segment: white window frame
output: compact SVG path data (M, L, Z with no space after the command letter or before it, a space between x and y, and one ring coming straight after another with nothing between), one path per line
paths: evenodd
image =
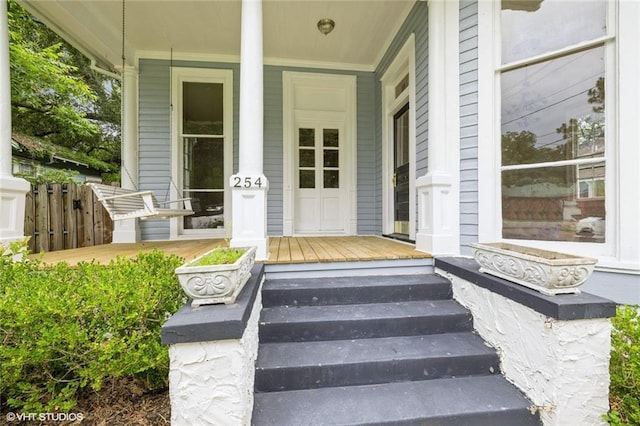
M182 82L214 83L223 84L224 170L225 168L224 217L225 228L218 229L184 229L182 223L183 217L174 218L170 219L170 239L181 239L227 237L232 234L230 229L232 208L231 190L226 185L233 172L233 70L201 68L173 67L171 71L171 100L173 107L171 114L171 176L177 187L182 189L183 157L182 143L180 139L182 123ZM172 185L172 198L177 198L183 195L175 193L177 189Z
M639 144L629 142L640 140L639 108L637 100L640 95L640 87L637 76L640 71L640 56L637 50L637 41L640 34L637 23L640 17L640 5L636 2L610 0L607 26L610 30L607 36L582 44L582 47L601 44L605 46L606 122L605 134L606 142L605 154L606 164L606 243L557 242L532 240L511 240L502 238L500 116L501 106L500 75L502 71L547 57L553 57L551 53L504 65L500 63L501 42L500 25L501 1L478 1L478 108L479 112L478 141L479 241L505 241L545 249L568 252L599 258L598 269L636 273L640 273L640 187L636 184L640 179L640 151ZM578 47L574 46L554 52L562 55ZM624 57L624 67L619 66Z

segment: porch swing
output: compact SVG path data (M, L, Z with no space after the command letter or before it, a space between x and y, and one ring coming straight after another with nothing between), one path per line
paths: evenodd
M87 183L97 197L99 202L103 205L113 221L137 218L143 219L156 219L186 216L194 214L190 198L181 198L165 201L158 201L152 191L141 191L95 183ZM122 9L122 88L121 95L124 100L125 36L125 0L122 0ZM179 194L180 191L170 177L173 186ZM129 178L133 182L126 167L122 165ZM176 208L162 207L171 205L177 204ZM166 197L168 198L169 188Z

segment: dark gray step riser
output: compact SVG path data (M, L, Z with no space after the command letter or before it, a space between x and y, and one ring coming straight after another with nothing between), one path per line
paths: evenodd
M278 392L255 393L252 425L276 425L280 426L305 424L314 425L425 425L458 426L462 425L501 426L532 426L541 424L538 415L530 412L531 403L512 385L498 374L492 375L400 382L375 385L347 386Z
M361 423L370 426L543 426L540 421L538 415L532 415L529 410L525 409L502 410L496 409L495 411L477 412L470 413L463 415L455 415L435 417L422 417L384 422L385 421ZM251 425L256 426L272 426L276 424L269 419L265 419L259 408L254 408L254 412ZM302 424L307 424L304 420L304 413L299 416L292 418L290 422L277 422L278 426L298 426ZM330 416L327 421L321 424L329 426L333 425L340 426L343 424L332 422Z
M355 364L348 364L304 367L296 368L271 368L267 369L257 368L255 378L255 392L265 392L320 388L325 387L361 385L435 379L459 376L467 376L488 375L499 371L499 360L496 353L483 355L412 359L366 362Z
M451 284L446 282L417 285L400 285L371 287L359 286L337 288L333 287L309 289L269 289L267 285L263 290L263 307L284 306L312 306L369 303L379 303L424 300L435 300L450 299L452 295Z
M462 314L457 313L448 315L429 315L409 317L374 319L356 319L337 321L292 322L264 323L260 324L259 336L260 342L296 342L330 340L355 339L396 336L410 336L452 332L469 331L473 329L473 320L470 313Z

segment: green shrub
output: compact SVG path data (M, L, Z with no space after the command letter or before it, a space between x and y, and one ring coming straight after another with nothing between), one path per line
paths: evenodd
M611 411L604 417L613 425L640 425L640 311L638 306L619 306L616 315L612 320L614 328L612 335L612 346L610 368L611 381L610 390L610 399Z
M2 396L10 407L30 412L68 411L75 406L77 393L88 386L97 390L108 377L134 377L149 389L166 388L169 364L167 348L160 344L160 328L168 316L177 311L184 301L174 270L183 260L175 256L167 256L158 251L140 254L134 259L117 258L108 265L84 263L72 268L64 262L49 267L37 260L13 262L8 254L0 256L0 331L3 340L0 349L0 380Z

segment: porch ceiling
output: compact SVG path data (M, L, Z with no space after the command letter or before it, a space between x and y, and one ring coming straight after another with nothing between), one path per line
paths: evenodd
M263 0L264 28L264 55L266 64L277 64L365 70L373 70L416 0L328 0L323 1L305 0ZM169 0L163 1L127 0L125 4L126 28L126 57L130 64L137 57L168 58L172 48L175 59L202 59L238 61L240 53L240 30L241 0ZM86 54L104 65L117 68L121 63L122 31L122 2L115 0L102 1L70 0L18 0L24 7ZM321 34L315 25L322 18L332 18L336 24L334 31L327 36Z

